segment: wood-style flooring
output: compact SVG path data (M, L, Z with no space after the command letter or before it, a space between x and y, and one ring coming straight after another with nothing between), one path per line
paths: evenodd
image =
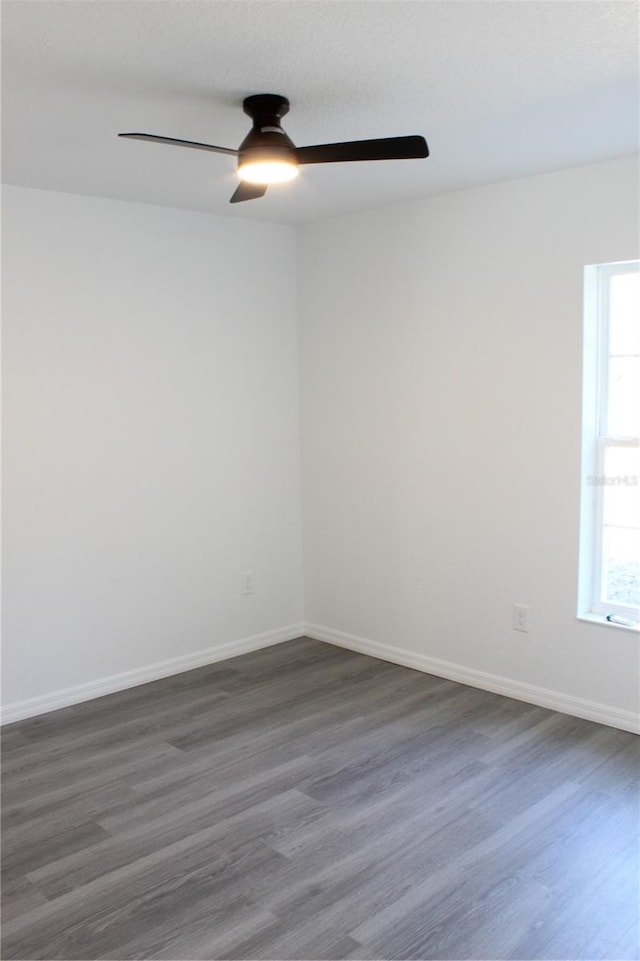
M630 959L639 957L638 771L640 739L633 735L481 691L305 638L7 726L3 732L3 959L413 959Z

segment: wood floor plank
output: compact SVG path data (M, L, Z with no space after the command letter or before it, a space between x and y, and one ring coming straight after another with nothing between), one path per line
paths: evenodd
M514 951L521 937L548 909L552 899L551 892L534 882L524 882L516 876L503 878L492 886L487 886L479 896L470 901L465 898L456 899L454 892L444 901L414 911L407 917L403 928L395 930L391 943L383 936L364 943L370 957L394 959L416 959L446 961L469 957L469 944L473 943L475 952L479 958L506 958L521 957Z
M3 728L3 959L166 959L170 961L226 959L474 959L639 959L640 856L636 841L640 795L640 738L303 638Z
M19 873L12 875L7 871L3 873L2 886L2 921L5 923L29 912L35 908L47 903L47 899L42 892L35 887L29 880Z
M201 777L189 779L183 786L173 785L171 790L156 794L149 798L147 794L138 795L137 800L125 806L122 810L100 820L101 826L112 835L145 827L160 818L197 816L203 808L211 812L231 809L240 810L253 804L258 800L267 799L287 788L294 786L308 769L308 758L296 757L240 771L236 769L208 772Z
M147 945L163 935L169 922L172 932L176 915L184 918L187 925L195 909L210 919L210 924L221 924L229 913L233 915L237 901L246 904L241 892L243 877L239 870L239 862L243 872L265 870L281 856L263 846L255 846L248 857L233 859L215 844L209 845L205 832L199 832L192 837L88 884L82 889L61 897L6 925L3 935L3 959L24 958L23 947L25 937L30 941L29 957L35 959L72 959L103 958L111 953L122 959L138 956L140 939Z
M128 830L110 834L102 841L82 851L73 853L28 874L29 879L51 898L84 885L120 867L133 864L138 860L206 829L208 839L227 843L239 833L245 839L275 839L285 830L291 830L301 823L312 822L325 811L319 803L295 790L277 792L272 782L283 772L277 771L270 782L253 786L251 790L233 790L204 797L133 826Z
M308 868L310 859L320 850L324 856L338 860L347 846L354 844L364 851L373 842L392 839L397 825L401 826L403 833L410 827L414 841L429 832L436 818L443 814L446 823L467 812L470 802L485 785L495 779L493 771L481 762L462 763L456 758L451 758L449 764L425 771L407 780L397 779L396 783L368 798L364 807L360 796L342 799L339 806L324 806L325 810L314 822L299 829L292 829L284 837L267 842L290 859L303 860Z
M564 877L558 873L554 876L554 899L553 910L547 914L542 923L515 947L523 958L538 958L561 957L569 961L586 957L616 957L615 948L623 932L631 930L640 913L640 874L638 870L638 849L636 843L621 850L609 849L607 867L594 873L590 879L589 869L595 864L601 863L592 849L587 851L577 868ZM578 899L567 893L581 882L582 897Z
M473 813L466 811L453 816L446 812L433 816L422 824L397 822L392 829L369 837L365 844L360 838L350 845L346 836L339 846L315 850L305 860L289 865L282 863L277 870L277 885L270 891L257 879L251 879L256 898L274 914L286 921L295 916L300 933L309 937L319 930L348 931L351 938L359 941L358 927L385 910L394 910L394 905L445 865L449 858L493 834L497 825ZM386 955L374 954L379 959Z

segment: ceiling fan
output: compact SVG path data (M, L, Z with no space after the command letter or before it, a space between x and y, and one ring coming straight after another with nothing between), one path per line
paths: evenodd
M425 137L417 135L296 147L281 127L280 120L289 110L289 101L283 96L272 94L259 94L244 98L243 110L253 121L253 127L237 149L223 147L151 134L137 133L119 133L120 137L175 145L236 156L241 182L230 199L231 204L258 198L264 195L268 185L288 181L297 176L299 164L312 164L379 160L425 158L430 155Z

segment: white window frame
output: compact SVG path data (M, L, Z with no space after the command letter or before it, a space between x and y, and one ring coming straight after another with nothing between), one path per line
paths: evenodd
M605 477L605 457L607 449L613 447L639 447L638 437L620 437L607 434L609 311L609 287L612 276L638 271L640 264L637 260L587 266L584 272L584 326L582 444L582 480L578 616L598 619L606 623L607 615L629 620L628 627L638 622L638 608L601 601L602 589L603 518L605 486L597 482Z

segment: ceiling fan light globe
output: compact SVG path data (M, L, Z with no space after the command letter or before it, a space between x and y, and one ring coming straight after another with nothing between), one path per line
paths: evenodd
M269 160L267 161L247 161L239 165L238 174L243 181L256 184L274 184L287 182L292 180L300 174L296 163L280 160Z

